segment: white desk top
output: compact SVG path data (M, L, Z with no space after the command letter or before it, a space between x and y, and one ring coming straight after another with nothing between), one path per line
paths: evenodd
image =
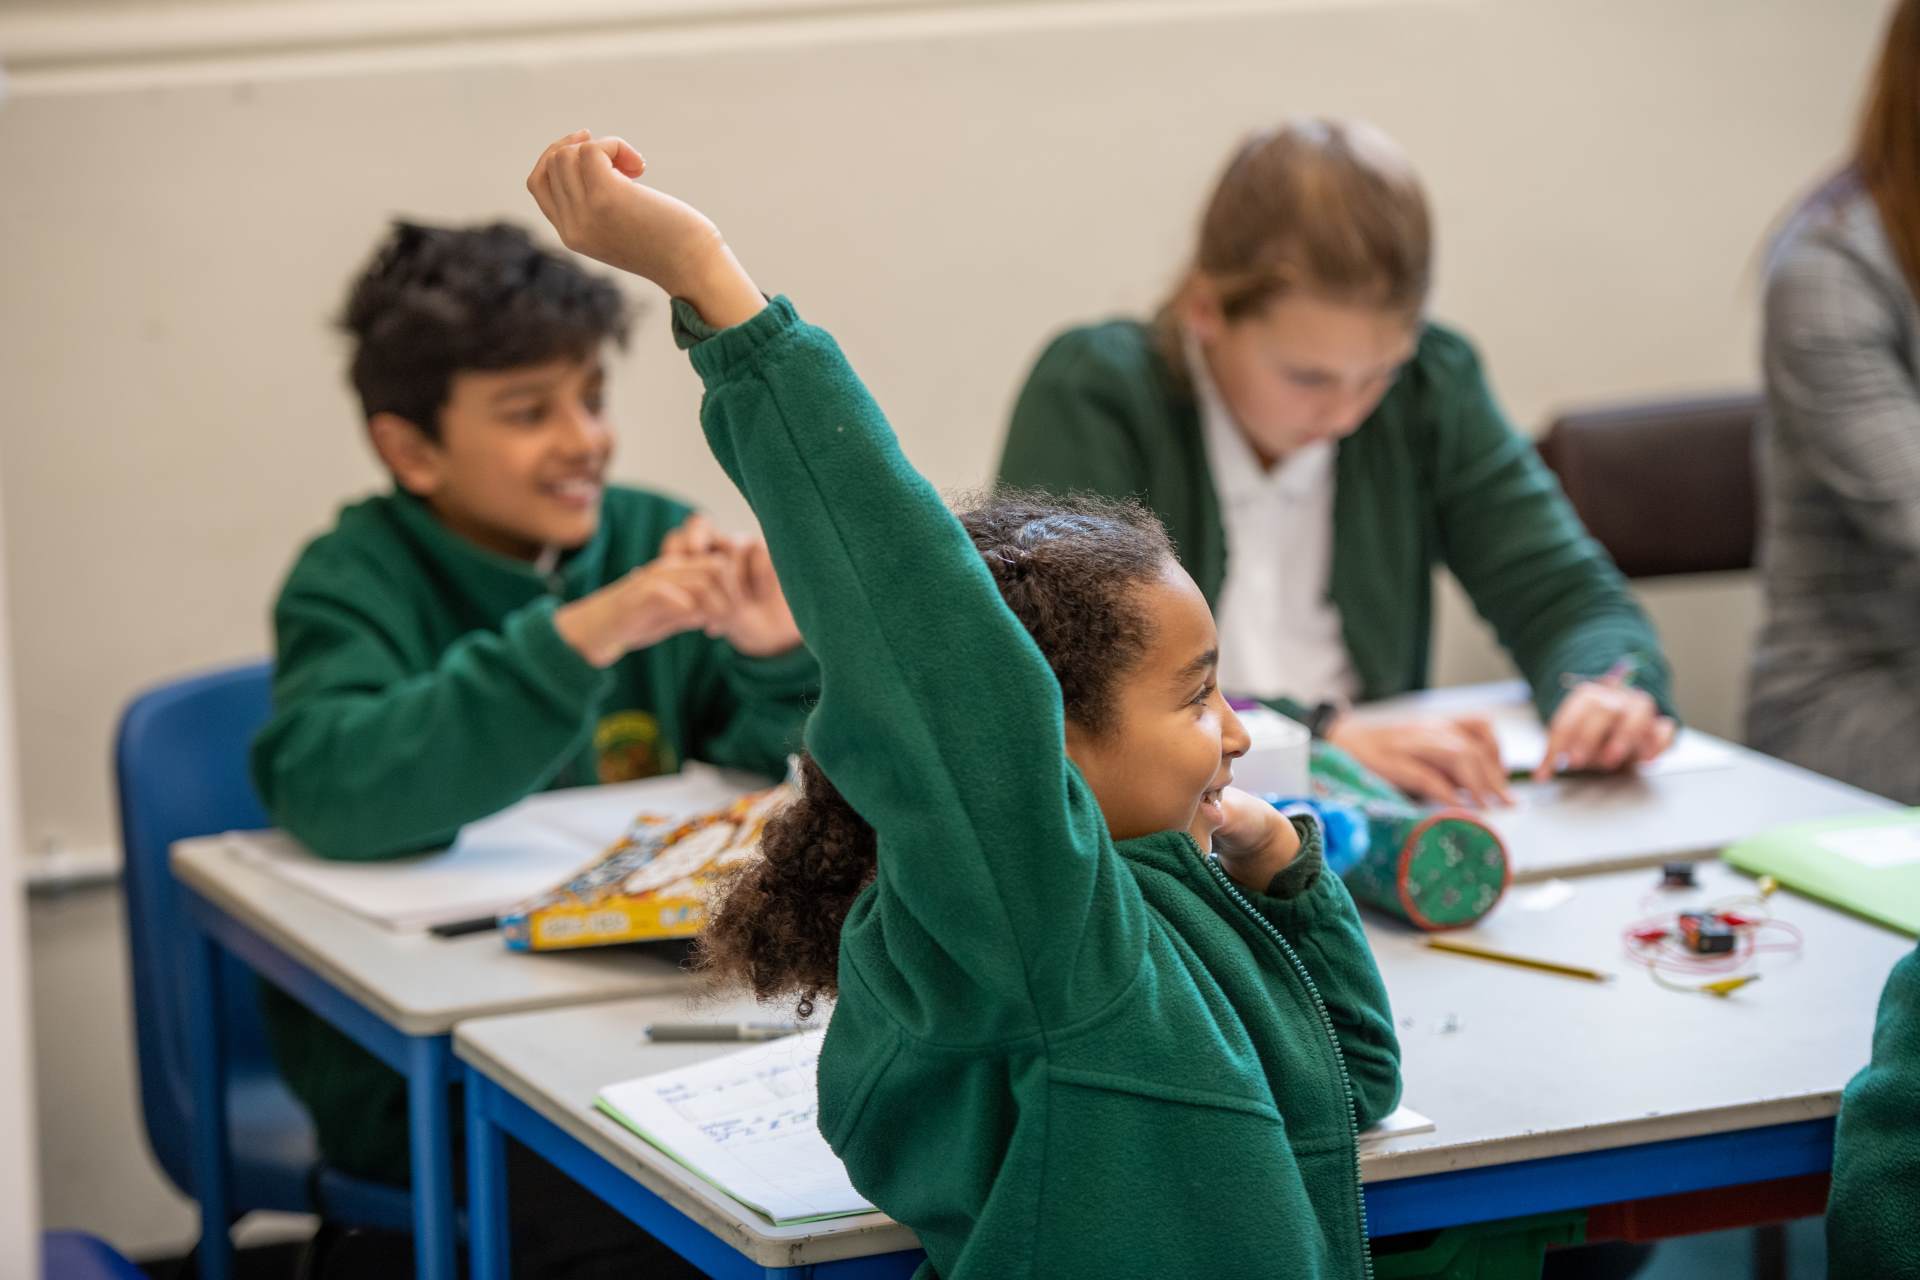
M1774 916L1800 927L1806 940L1800 955L1762 955L1762 979L1724 999L1666 990L1625 953L1621 933L1632 921L1753 891L1753 880L1715 861L1698 863L1699 890L1662 892L1653 870L1630 870L1564 881L1570 896L1545 910L1532 907L1563 895L1556 885L1518 888L1476 928L1453 935L1499 949L1613 972L1616 980L1602 984L1429 950L1416 930L1370 916L1367 929L1391 998L1402 1048L1406 1103L1435 1120L1435 1131L1387 1140L1363 1161L1368 1180L1404 1177L1786 1123L1835 1114L1841 1089L1868 1059L1878 999L1892 965L1914 945L1901 935L1782 890L1769 901Z
M683 997L662 996L463 1023L455 1032L455 1055L475 1066L551 1122L759 1265L787 1267L918 1248L914 1234L880 1213L779 1227L739 1204L593 1107L595 1095L607 1085L747 1048L738 1043L650 1043L642 1032L648 1022L769 1020L769 1011L748 999L692 1005Z
M1435 1121L1434 1131L1387 1140L1363 1155L1363 1176L1379 1181L1831 1116L1843 1085L1867 1059L1875 1010L1888 970L1912 945L1898 935L1786 893L1774 896L1774 913L1805 931L1801 957L1768 956L1763 979L1726 1000L1662 990L1621 952L1620 931L1631 920L1744 892L1752 882L1717 863L1702 863L1698 892L1653 897L1654 874L1637 870L1571 881L1572 897L1548 910L1530 910L1525 890L1467 936L1527 954L1565 959L1618 973L1605 986L1427 950L1414 930L1370 921L1369 930L1393 1001L1403 1047L1406 1102ZM765 1019L767 1011L744 1000L690 1008L679 998L658 997L464 1023L455 1033L455 1051L545 1117L758 1263L790 1265L915 1247L912 1234L879 1213L820 1224L773 1227L591 1107L595 1093L608 1084L733 1051L738 1045L723 1043L652 1045L641 1034L651 1021Z
M464 1019L686 989L691 979L665 957L637 947L531 954L508 951L498 931L443 940L429 934L396 932L310 894L236 854L235 842L249 838L242 833L180 842L172 851L172 870L181 881L407 1035L443 1035Z
M1717 856L1727 845L1775 826L1896 809L1894 802L1695 730L1682 733L1707 740L1732 756L1727 766L1674 773L1514 783L1515 807L1482 811L1506 840L1515 883L1646 865L1689 856ZM1521 715L1532 721L1525 688L1519 681L1429 691L1368 705L1355 713L1361 716L1486 714L1493 718Z

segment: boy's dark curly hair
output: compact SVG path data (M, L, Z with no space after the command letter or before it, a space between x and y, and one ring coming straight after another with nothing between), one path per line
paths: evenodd
M1141 505L1081 494L1066 498L1005 491L958 514L1011 610L1035 640L1059 681L1065 716L1095 735L1111 728L1117 687L1140 660L1151 638L1136 589L1160 576L1175 551L1159 521ZM875 877L876 835L810 757L801 758L798 797L766 824L759 857L744 864L718 887L711 916L697 942L694 964L721 984L745 986L762 1000L797 996L801 1017L811 1016L815 997L836 992L841 927L855 899Z
M454 374L468 370L496 371L566 357L582 358L608 340L625 343L629 318L622 294L610 280L584 272L572 258L541 249L522 228L505 222L464 228L438 227L398 220L352 287L339 325L355 340L349 375L368 419L379 412L397 413L435 440Z

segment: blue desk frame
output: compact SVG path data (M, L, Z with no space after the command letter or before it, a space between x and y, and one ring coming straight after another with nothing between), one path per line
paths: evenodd
M453 1280L456 1274L457 1221L452 1177L450 1088L458 1078L452 1062L450 1033L416 1036L398 1030L183 882L192 928L193 972L188 1017L194 1087L194 1174L203 1225L197 1266L202 1280L231 1280L233 1265L230 1226L226 1048L218 1010L222 1007L220 951L226 950L407 1078L416 1272L424 1280Z
M1835 1121L1820 1119L1365 1184L1368 1226L1373 1237L1465 1226L1825 1172L1830 1170ZM464 1067L473 1280L508 1280L504 1135L509 1134L697 1266L723 1280L896 1280L910 1275L924 1255L917 1250L785 1268L759 1266L571 1136L470 1064Z

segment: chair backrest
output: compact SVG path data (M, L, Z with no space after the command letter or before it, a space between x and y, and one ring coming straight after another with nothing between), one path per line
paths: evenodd
M1754 448L1762 404L1756 394L1657 402L1644 402L1565 414L1553 422L1537 446L1587 528L1629 578L1749 569L1755 562L1757 511Z
M159 1162L180 1189L191 1196L191 1080L188 1074L186 944L182 896L168 864L170 846L180 839L269 825L249 778L247 761L250 739L269 716L270 665L263 662L221 670L163 685L134 698L123 714L116 737L115 753L142 1107L149 1141ZM225 983L225 1025L229 1057L236 1073L269 1062L255 983L245 969L229 958Z

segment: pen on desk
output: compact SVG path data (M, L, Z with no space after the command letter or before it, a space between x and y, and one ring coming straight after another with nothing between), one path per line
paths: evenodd
M1610 982L1614 975L1604 971L1496 950L1453 939L1438 937L1428 937L1425 944L1431 949L1597 982Z
M795 1023L658 1023L646 1025L645 1032L649 1039L655 1042L736 1041L767 1041L798 1033L805 1028Z
M433 926L428 930L432 935L442 938L453 938L475 933L491 931L498 927L498 917L491 915L460 921L449 922Z

